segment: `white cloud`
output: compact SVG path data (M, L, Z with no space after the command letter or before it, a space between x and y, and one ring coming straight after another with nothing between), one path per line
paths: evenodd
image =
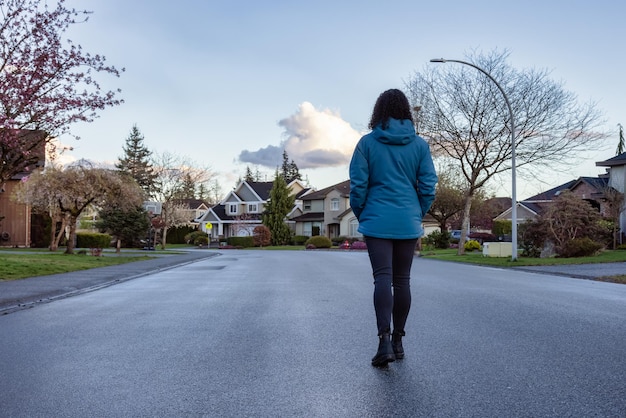
M281 167L283 149L287 152L289 159L294 161L299 169L310 169L328 167L335 167L348 164L355 146L362 134L356 130L337 113L327 109L318 110L310 102L303 102L294 114L279 121L278 125L284 128L284 139L279 146L271 145L256 151L243 150L239 157L240 161L261 165L271 168Z

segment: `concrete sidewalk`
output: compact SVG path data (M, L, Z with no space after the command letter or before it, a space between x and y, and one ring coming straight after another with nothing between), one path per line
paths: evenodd
M551 274L584 279L595 279L601 277L622 275L626 275L626 262L619 262L615 263L580 264L544 266L530 266L514 267L514 269L545 274Z
M180 254L149 254L151 259L142 261L59 274L50 275L10 281L0 281L0 315L31 307L38 303L43 303L108 286L148 274L216 256L218 253L212 250L192 249Z

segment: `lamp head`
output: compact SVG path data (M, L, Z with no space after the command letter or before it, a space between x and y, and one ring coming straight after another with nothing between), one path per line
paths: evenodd
M443 58L434 58L436 59L431 59L430 62L437 63L444 63L447 61Z

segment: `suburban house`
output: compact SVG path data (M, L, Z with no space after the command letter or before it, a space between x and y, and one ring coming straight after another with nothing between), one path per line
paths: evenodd
M184 216L189 219L189 224L193 226L197 226L198 224L195 220L203 216L207 212L209 211L210 207L208 203L202 200L198 199L182 199L174 201L174 204L179 207L179 210L184 212Z
M261 216L269 199L273 182L250 182L243 180L218 204L208 209L205 213L198 217L193 221L201 226L202 230L208 233L211 240L236 236L251 236L255 227L262 224ZM302 205L302 197L312 191L299 180L294 180L287 185L290 192L296 199L292 213Z
M323 235L331 239L340 236L345 236L357 238L361 235L357 232L358 222L350 207L349 199L350 187L350 180L342 182L302 196L302 207L294 211L289 219L295 223L295 234L307 236Z
M36 153L39 161L31 165L28 169L16 174L3 184L0 184L0 246L22 247L43 246L46 239L45 228L46 224L44 216L39 214L33 214L29 205L22 204L13 200L12 197L20 183L27 180L28 176L35 170L42 169L45 164L45 142L42 141ZM40 131L31 131L26 135L25 140L31 138L35 138L44 134Z
M555 187L549 190L533 196L521 201L517 202L517 219L519 224L523 223L528 220L534 220L545 211L559 194L566 190L571 192L580 198L589 202L595 208L604 214L604 209L601 198L605 187L608 183L608 178L605 176L597 177L581 177ZM497 216L494 220L511 220L511 207Z
M623 194L626 187L626 152L608 160L596 163L597 166L609 167L607 173L594 177L580 177L549 190L526 199L517 203L517 218L519 225L527 220L532 220L542 214L557 196L567 189L580 198L587 201L603 215L608 215L608 205L605 194L608 189L612 188ZM626 197L625 195L620 218L621 242L623 242L626 229ZM496 220L511 220L511 209L509 208L494 219Z
M608 185L623 194L624 200L622 205L619 224L621 232L620 241L622 244L625 240L626 222L626 153L622 153L612 158L601 162L596 162L596 166L607 167L607 172L609 176Z

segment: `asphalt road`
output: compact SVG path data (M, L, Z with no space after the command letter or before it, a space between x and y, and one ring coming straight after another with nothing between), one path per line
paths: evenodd
M413 270L413 305L404 341L406 357L383 370L369 366L377 344L372 298L372 279L366 252L334 251L252 251L238 250L132 279L0 316L0 417L12 417L472 417L626 417L626 286L523 271L505 270L416 258Z

